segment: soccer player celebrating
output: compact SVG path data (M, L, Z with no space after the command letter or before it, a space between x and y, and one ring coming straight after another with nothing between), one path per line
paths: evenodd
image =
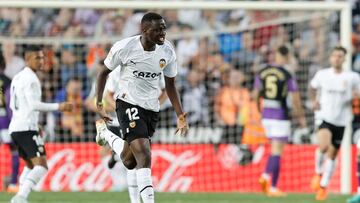
M164 19L159 14L150 12L145 14L141 21L141 35L127 38L117 42L114 44L104 62L107 68L103 68L100 72L97 81L97 105L99 113L106 122L112 120L106 113L103 108L102 100L104 88L108 74L117 67L121 68L118 81L121 88L117 93L116 109L118 118L121 128L121 134L125 142L122 152L119 149L120 139L116 136L112 136L106 133L98 133L96 138L97 144L102 145L107 142L114 151L121 156L123 163L128 169L132 169L136 168L137 182L141 197L144 203L154 203L154 193L151 176L151 162L150 139L154 132L158 120L159 102L159 81L162 74L164 74L167 94L175 110L178 117L178 126L177 132L184 136L188 130L188 125L186 121L186 114L183 112L178 94L175 85L175 77L177 73L176 56L172 45L165 39L166 31L166 27Z
M254 97L257 101L260 109L260 98L263 98L262 121L267 136L271 141L271 154L268 159L264 173L260 177L259 181L262 191L266 193L269 196L279 197L287 195L277 188L277 184L280 171L280 160L284 145L285 145L291 132L291 124L289 116L289 111L287 105L287 95L291 94L293 103L293 115L298 117L300 127L306 127L306 123L299 93L297 89L297 85L295 80L289 72L283 67L288 64L289 54L289 49L285 46L281 46L276 50L275 60L275 64L270 64L259 72L255 80L255 84ZM271 187L270 184L270 176L271 178Z
M312 181L312 189L317 190L316 200L327 200L327 193L326 189L333 173L335 168L335 161L343 136L346 123L350 122L351 116L351 103L354 92L359 92L360 88L360 78L357 73L343 70L343 64L347 52L345 48L339 46L332 49L330 60L331 67L324 69L318 71L310 83L310 95L313 108L315 112L315 118L319 121L320 124L317 131L318 147L315 157L315 175ZM322 163L326 153L327 157L324 168L322 171Z
M71 111L72 107L72 104L66 102L62 103L45 103L41 102L41 88L40 81L34 72L43 68L44 60L44 55L40 46L31 45L25 48L25 55L26 67L13 77L10 89L10 107L13 113L9 127L9 131L14 142L18 147L19 156L23 158L26 164L21 175L19 180L20 184L19 190L15 196L11 199L11 203L26 203L28 195L38 182L47 173L47 166L44 142L39 133L38 121L39 111L53 111L57 110L64 111Z
M120 90L118 79L120 68L116 68L115 70L110 73L105 86L105 94L103 99L104 103L108 105L107 109L112 109L107 111L111 116L113 120L112 122L106 125L107 129L104 129L105 125L103 125L103 119L97 121L97 129L101 131L101 133L114 134L119 137L121 137L120 132L120 126L117 120L115 111L116 107L116 92ZM127 179L129 195L131 203L140 203L140 196L137 185L136 174L136 168L131 170L127 170ZM164 77L161 75L160 86L161 90L161 94L159 96L159 100L161 106L167 98L165 90L164 91L165 85ZM110 169L113 168L120 157L113 151L112 152L111 157L108 162L108 166ZM123 147L119 142L117 150L121 151ZM119 140L123 142L123 140Z

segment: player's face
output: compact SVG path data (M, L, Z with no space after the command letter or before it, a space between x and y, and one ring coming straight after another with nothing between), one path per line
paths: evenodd
M165 40L166 30L166 25L164 19L159 19L161 20L153 20L150 25L145 31L144 33L146 40L155 44L161 45L164 44Z
M337 50L333 50L335 51L332 51L330 58L330 62L331 66L336 68L341 67L343 63L345 60L345 53L343 51Z
M27 63L29 67L35 70L38 70L43 68L44 64L44 56L43 51L33 51L35 52L30 52L27 56Z

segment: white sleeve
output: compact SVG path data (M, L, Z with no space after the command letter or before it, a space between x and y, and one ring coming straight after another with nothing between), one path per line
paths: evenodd
M55 111L59 109L59 104L57 103L47 103L41 102L41 90L39 84L35 82L31 82L31 84L30 85L26 87L25 96L30 106L33 110L40 111Z
M310 82L310 86L315 89L316 89L320 88L321 82L320 70L319 72L318 70L315 75Z
M171 51L171 57L169 62L166 66L163 71L164 75L171 78L175 77L177 74L177 63L176 54L172 46L170 47Z
M124 48L126 44L127 43L122 40L114 44L110 50L104 62L105 65L108 69L113 70L117 67L122 64L122 58L124 58L124 52L125 54Z

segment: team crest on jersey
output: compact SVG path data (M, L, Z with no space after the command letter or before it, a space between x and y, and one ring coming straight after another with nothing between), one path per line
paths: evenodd
M129 125L131 128L135 128L136 127L136 123L137 122L133 121L129 123Z
M159 65L162 70L166 65L166 60L162 58L161 60L160 58Z

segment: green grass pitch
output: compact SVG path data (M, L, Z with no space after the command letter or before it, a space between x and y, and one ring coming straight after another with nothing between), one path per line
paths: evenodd
M155 193L156 203L315 203L314 194L289 194L288 197L282 198L269 198L264 195L256 193ZM125 203L129 202L128 195L126 192L57 192L34 192L30 194L29 203ZM346 203L346 199L350 197L345 195L337 195L331 194L325 203ZM1 192L0 195L0 203L8 203L13 194Z

